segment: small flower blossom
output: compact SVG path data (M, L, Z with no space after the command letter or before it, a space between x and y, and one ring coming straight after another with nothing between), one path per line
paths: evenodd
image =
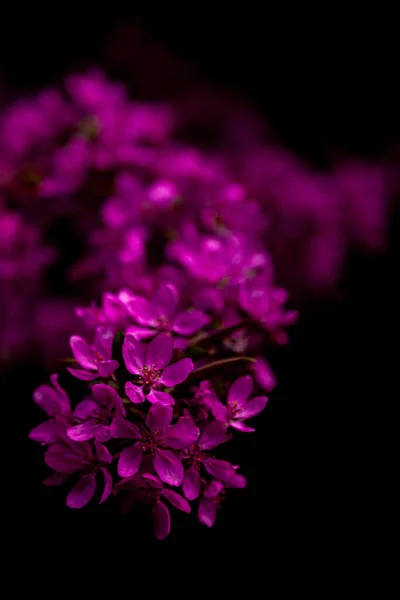
M108 470L107 466L112 462L112 457L110 453L104 445L97 442L95 442L93 446L91 442L85 442L81 443L70 440L64 440L50 445L45 455L45 461L48 466L58 473L69 475L82 471L84 472L80 477L67 496L66 501L67 506L74 509L81 508L90 502L96 490L96 476L101 471L104 481L104 488L99 503L103 502L110 496L112 489L112 477Z
M244 423L244 421L257 415L264 409L269 399L264 396L258 396L249 400L253 389L253 379L249 376L244 376L236 380L230 388L225 409L225 418L227 425L242 432L255 432L254 428L250 427Z
M130 437L138 440L134 445L124 449L121 453L118 464L118 474L122 477L131 477L137 473L141 464L143 454L150 454L153 458L154 469L162 481L173 486L181 485L184 475L184 471L180 457L174 450L181 450L191 445L198 437L200 432L192 419L187 417L181 417L175 425L170 425L172 418L172 408L157 403L151 407L141 431L137 427L117 419L112 429L114 437Z
M115 415L125 415L126 411L123 407L122 401L115 389L105 384L95 384L92 389L92 399L85 399L77 405L73 413L74 421L79 423L68 428L66 433L69 438L75 441L85 441L93 438L99 442L107 442L112 436L111 423Z
M58 374L52 374L50 379L52 386L46 385L42 385L37 388L33 394L33 398L36 404L42 408L50 418L45 422L32 429L29 435L30 439L44 444L48 444L54 442L64 434L66 428L72 421L72 414L70 402L68 395L61 387L58 382Z
M68 368L69 372L80 380L90 381L100 377L106 378L111 376L119 366L116 360L111 359L112 340L113 336L111 331L103 326L96 329L94 343L91 347L83 338L73 335L70 339L71 348L75 359L84 370Z
M130 493L132 502L136 499L151 505L154 521L154 529L155 537L160 540L164 539L170 534L170 524L171 516L168 508L162 500L166 500L174 507L183 512L190 513L191 509L189 503L181 495L174 491L165 487L158 477L148 473L141 475L137 475L131 478L123 480L114 487L114 493L125 491Z
M166 405L174 404L174 399L169 393L159 390L159 386L172 387L185 381L188 375L193 369L193 363L191 359L185 358L169 366L172 357L173 347L173 341L171 337L160 333L146 346L131 335L126 336L123 346L123 355L126 367L130 373L139 376L139 385L133 385L130 381L126 384L125 391L129 399L135 403L142 403L146 397L152 403L158 402Z

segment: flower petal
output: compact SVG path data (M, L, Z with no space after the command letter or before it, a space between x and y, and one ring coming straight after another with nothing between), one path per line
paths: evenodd
M172 419L173 411L171 406L164 406L160 404L154 404L150 409L145 421L150 430L152 431L156 429L164 429L168 426Z
M144 298L140 297L136 297L130 301L128 305L129 313L138 324L142 325L155 327L157 323L156 318L155 311L152 303Z
M215 459L209 459L203 462L203 463L207 471L213 476L220 480L229 482L236 474L234 469L232 465L227 461Z
M256 430L255 429L249 426L245 425L242 421L238 420L232 420L230 421L229 422L229 426L241 432L253 432Z
M198 518L200 522L208 527L212 527L215 523L216 517L216 512L217 508L214 500L210 498L202 498L199 503L198 510Z
M144 366L144 348L142 344L131 335L126 335L123 343L122 352L126 368L130 373L135 374L139 374L140 369Z
M252 369L255 375L256 379L258 383L265 391L270 392L275 388L276 384L276 379L274 374L271 368L266 360L261 357L257 357L256 363L253 365Z
M113 481L112 476L107 469L102 467L101 470L103 474L104 480L104 487L103 492L99 501L99 504L103 503L110 495L112 490Z
M204 497L211 498L215 498L222 491L223 487L224 487L222 483L216 480L212 480L204 492Z
M198 469L189 468L185 473L183 484L183 490L185 497L189 500L195 500L199 496L200 492L200 475Z
M147 396L148 401L154 404L158 403L166 406L170 406L175 404L175 400L174 399L170 394L152 389L148 395Z
M249 401L243 408L240 412L240 417L245 419L250 418L260 413L265 407L268 401L268 398L264 396L258 396Z
M92 389L92 395L96 400L99 405L106 408L113 408L119 401L118 393L115 389L108 385L101 383L94 385Z
M91 349L88 343L82 338L78 336L72 336L70 339L70 344L73 355L75 359L83 368L88 369L97 369L97 361L95 356L95 352Z
M164 489L161 495L168 500L175 508L184 512L188 513L192 512L189 504L183 497L172 490Z
M127 396L131 402L137 404L142 403L145 401L145 397L143 393L142 388L133 384L131 383L133 382L127 382L125 385L125 392Z
M137 326L133 325L126 329L126 334L128 335L129 334L134 336L138 341L152 337L155 335L156 331L155 329L143 327L141 326Z
M221 421L215 420L205 427L200 439L199 443L202 448L206 450L210 450L216 447L221 444L224 440L226 435L226 425Z
M119 439L141 439L140 431L137 426L133 424L119 416L116 416L113 420L110 426L110 433L111 437Z
M75 426L68 428L66 432L68 437L73 440L78 442L87 440L92 439L95 435L97 427L98 429L98 424L93 421L87 421L87 422L79 424Z
M106 360L108 361L99 362L98 366L99 376L105 378L110 377L119 366L119 365L118 361L114 360Z
M66 499L66 504L69 508L73 509L77 509L81 508L87 504L92 498L95 492L96 486L96 480L93 474L83 475L78 481L75 485L70 491Z
M253 382L251 376L245 376L237 379L235 381L230 388L227 399L228 403L236 403L240 406L242 406L246 403L250 396L253 389Z
M94 444L97 457L98 461L110 464L112 463L112 456L108 449L107 450L106 446L99 442L95 440Z
M98 409L98 404L94 400L88 399L82 401L78 403L73 413L75 418L85 420L90 418L95 415Z
M92 373L87 371L69 368L66 369L75 377L81 380L86 381L91 381L97 378L98 378L99 374L96 372L97 373Z
M159 334L148 344L145 361L147 366L156 368L157 369L164 369L165 366L169 364L172 356L173 346L173 339L165 334Z
M38 442L42 444L49 444L55 441L59 436L62 431L63 431L59 424L53 421L47 421L32 429L29 434L29 438L34 441Z
M163 316L168 317L174 314L179 300L178 292L175 286L171 283L162 283L156 292L153 299L153 304L156 309L159 316Z
M167 387L171 387L181 383L185 380L191 371L193 371L193 364L192 360L188 358L185 358L168 367L163 371L160 381L162 383Z
M158 502L155 506L153 510L154 522L154 534L157 539L162 540L166 538L170 532L170 514L168 509L163 502Z
M69 479L69 475L63 473L55 472L43 480L43 484L47 486L56 486L63 485Z
M117 470L120 477L131 477L136 474L139 469L142 459L142 451L139 445L135 444L134 445L124 449L121 453L119 458Z
M196 442L200 434L200 430L196 425L192 417L181 417L177 424L168 427L166 431L166 438L168 447L175 449L182 449L187 447Z
M187 336L192 335L202 329L205 325L209 324L211 320L209 316L204 312L200 310L189 311L180 313L176 318L173 326L173 330L180 335Z
M180 460L172 451L157 449L154 459L154 469L162 481L172 486L180 486L184 477L184 470Z

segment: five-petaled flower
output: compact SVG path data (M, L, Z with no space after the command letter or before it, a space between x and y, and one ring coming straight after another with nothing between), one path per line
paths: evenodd
M125 391L129 399L134 403L142 403L146 398L152 403L160 403L166 405L174 405L174 399L169 393L159 390L160 386L172 387L183 382L193 369L193 363L191 359L185 358L169 366L173 351L173 338L164 334L159 334L147 345L138 341L131 334L125 337L123 345L123 355L126 367L129 372L139 377L138 386L128 381L125 387Z
M175 425L170 425L172 418L172 407L156 403L151 407L141 430L135 425L119 417L115 418L111 428L113 437L137 440L134 444L122 450L118 463L118 473L122 478L131 477L138 472L142 462L143 454L148 454L153 457L153 463L154 469L162 481L173 486L181 486L184 476L184 470L181 457L176 451L189 447L198 439L200 432L194 421L191 417L181 417Z
M70 345L75 359L83 369L78 369L68 368L70 373L79 379L87 381L91 381L97 378L107 378L111 376L118 367L119 363L111 358L113 336L113 332L109 328L101 326L96 329L94 341L93 345L89 345L82 337L74 336L70 337Z

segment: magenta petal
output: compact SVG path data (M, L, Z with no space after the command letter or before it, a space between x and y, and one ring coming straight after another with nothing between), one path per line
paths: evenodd
M247 483L247 482L246 478L242 475L235 473L235 475L229 482L224 484L227 487L238 488L242 489L246 487Z
M155 537L160 540L165 539L168 535L170 531L170 514L168 508L162 502L158 502L155 506L153 510L154 522L154 529Z
M90 347L88 343L82 338L78 336L72 336L70 339L70 344L73 355L75 359L83 368L88 369L97 369L97 363L94 351Z
M154 469L162 481L172 486L180 486L184 477L184 470L180 460L172 451L157 449L154 459Z
M47 486L56 486L63 485L69 479L69 475L62 473L60 473L56 472L47 477L44 481L43 479L43 484Z
M141 388L135 385L128 381L125 385L125 392L130 401L136 404L142 403L146 400L143 393L142 388Z
M124 361L127 369L130 373L135 374L139 374L140 369L144 366L144 348L142 344L131 335L127 335L124 340L122 350Z
M112 476L107 469L102 467L101 470L103 474L104 480L104 487L103 492L99 501L99 504L103 503L110 495L112 490L113 480L112 481Z
M138 324L148 326L156 327L156 317L154 309L152 305L149 301L144 298L137 297L129 303L129 313Z
M48 444L55 441L61 432L62 430L60 426L53 421L47 421L33 428L29 434L29 438L34 441L44 444Z
M133 446L126 448L121 452L120 457L118 463L118 473L120 477L131 477L136 474L139 469L142 459L142 451L139 445L133 445Z
M159 315L167 317L174 314L179 300L178 292L176 288L173 284L169 283L165 283L160 285L153 298L153 303Z
M33 400L38 405L50 416L55 416L56 414L69 412L70 406L68 395L66 393L57 383L57 375L52 375L51 378L52 383L56 389L54 389L48 385L41 385L33 392Z
M177 316L174 322L173 330L180 335L187 336L192 335L197 332L210 322L210 318L207 314L202 311L198 310L194 310L181 313Z
M138 341L153 337L156 332L155 329L142 327L143 326L130 326L130 327L126 329L126 335L130 334L134 336Z
M145 421L150 430L152 431L156 429L164 429L168 426L172 419L173 411L171 406L166 406L159 404L154 404L150 409Z
M189 504L183 497L172 490L164 489L161 495L168 500L175 508L184 512L188 513L192 512Z
M199 428L196 425L192 417L181 417L176 425L169 426L166 431L166 438L168 447L175 449L183 449L193 444L199 438L200 432Z
M93 421L89 421L84 423L68 428L66 432L68 437L73 440L78 442L87 440L92 439L95 435L96 430L99 426Z
M216 516L216 512L217 508L214 500L210 498L202 498L199 503L198 510L198 517L200 522L206 526L211 527L215 524Z
M234 469L232 465L228 462L223 460L213 459L208 459L203 463L207 471L213 476L223 481L230 481L236 474Z
M215 498L221 492L223 488L223 484L220 481L212 480L206 490L204 492L204 497L209 498Z
M236 379L235 382L231 386L228 395L228 403L236 403L240 406L242 406L246 403L250 396L252 392L253 388L253 382L251 376L246 376Z
M83 465L81 457L77 456L65 447L54 444L49 447L44 457L45 462L49 467L58 472L71 474L81 469Z
M110 377L119 366L119 365L118 361L114 360L109 360L101 362L98 365L99 375L104 378Z
M95 440L94 444L97 457L99 462L108 463L106 464L111 464L112 460L112 456L108 449L107 449L105 445Z
M267 361L261 357L257 357L257 361L253 366L253 371L255 375L256 379L258 383L265 391L270 392L275 388L276 384L276 379L274 374L272 370Z
M66 504L69 508L76 509L82 508L84 506L91 500L94 494L96 487L96 480L93 474L83 475L71 490L67 496L66 500Z
M93 400L88 399L82 401L78 403L74 411L74 416L78 419L85 420L93 416L97 412L98 408L98 403Z
M92 389L92 395L96 400L98 404L104 407L111 408L115 406L119 403L119 399L118 394L116 390L110 386L102 383L94 385Z
M124 439L141 439L140 431L137 426L133 424L119 416L118 416L113 419L110 428L110 433L111 437L115 438Z
M165 368L160 379L161 383L168 387L171 387L181 383L185 380L191 371L193 371L193 364L192 360L188 358L185 358L166 368Z
M156 391L152 389L148 395L147 396L148 401L153 404L154 404L158 403L166 406L170 406L175 404L175 401L173 397L169 394L165 392L157 391Z
M183 490L185 497L189 500L195 500L199 496L200 492L200 475L198 470L191 468L186 471L185 474L183 484Z
M264 396L260 396L252 399L244 406L240 412L240 417L245 419L250 418L260 413L265 407L268 401L268 398Z
M204 449L207 450L213 449L219 445L224 441L226 433L226 425L221 421L215 420L205 427L203 432L199 441L200 446Z
M165 334L159 334L148 344L146 355L145 362L150 368L154 367L157 369L164 369L165 366L169 364L172 356L173 346L173 339Z
M99 376L97 372L95 373L91 373L87 371L69 368L66 369L75 377L81 380L86 381L91 381L95 379Z
M253 432L256 430L255 429L249 426L245 425L242 421L237 420L233 420L229 422L230 426L238 431L243 432Z

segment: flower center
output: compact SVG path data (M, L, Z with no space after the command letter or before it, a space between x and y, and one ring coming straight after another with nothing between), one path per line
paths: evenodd
M237 401L232 401L234 402L229 402L228 405L229 414L230 418L235 418L239 415L240 411L240 407Z
M150 367L149 366L145 366L139 371L142 379L145 386L151 386L159 380L161 375L161 370L156 369L154 365Z
M140 440L140 444L142 451L154 455L157 448L162 448L166 446L166 442L164 429L156 429L152 431L148 431L144 429L142 431L142 436Z

